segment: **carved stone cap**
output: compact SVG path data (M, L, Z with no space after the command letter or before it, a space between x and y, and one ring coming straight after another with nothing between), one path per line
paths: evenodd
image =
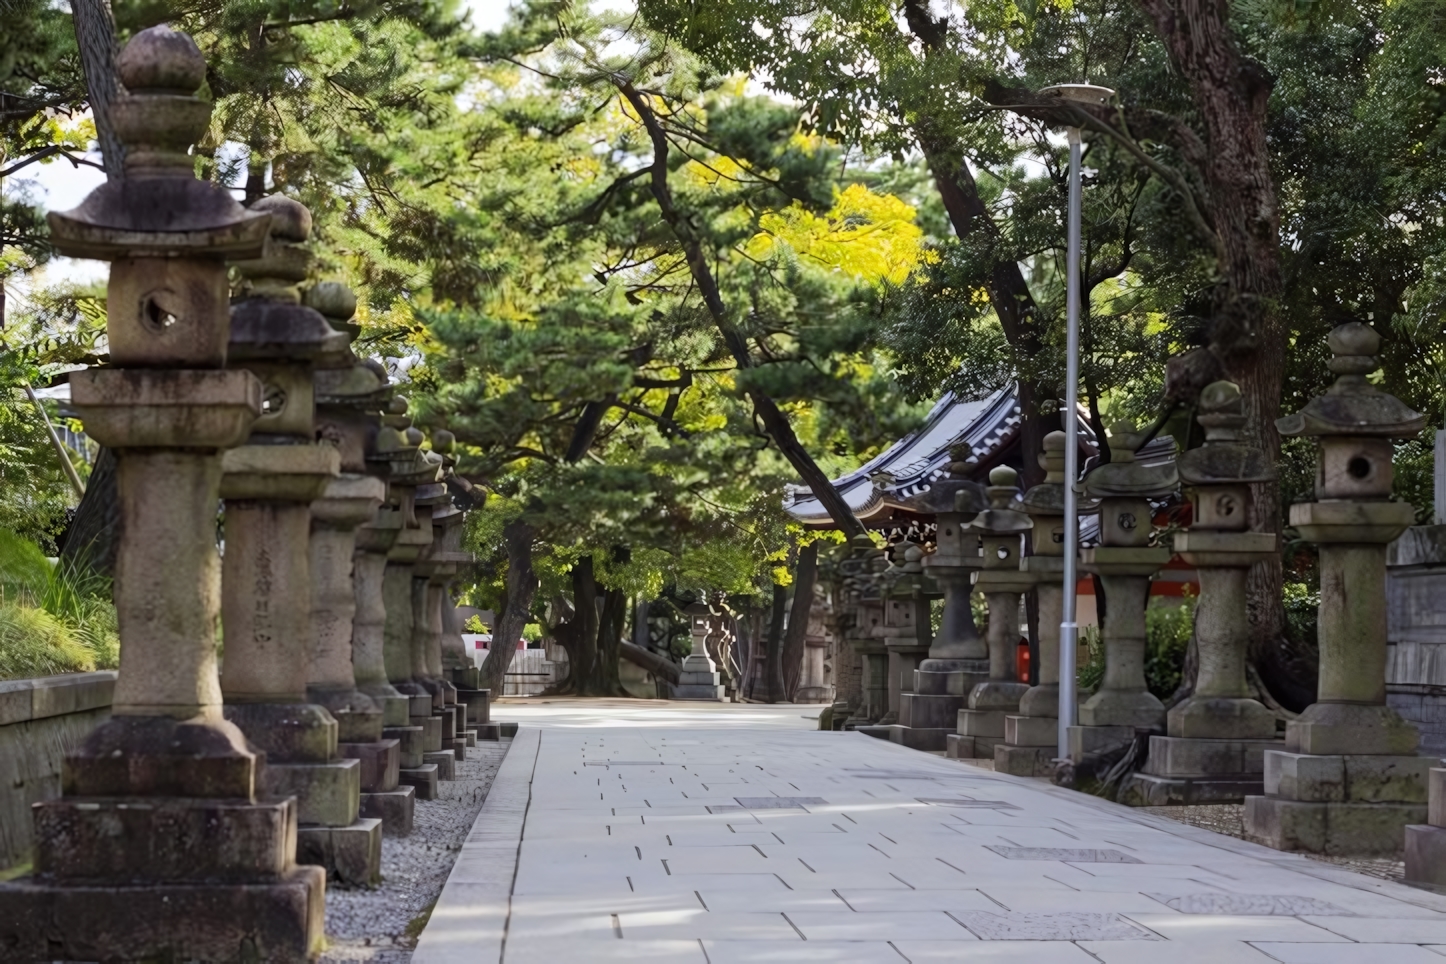
M954 514L973 515L987 507L988 503L984 487L977 482L948 475L935 480L928 490L904 500L904 504L912 510L925 514Z
M1380 391L1365 379L1379 367L1376 356L1381 337L1369 326L1356 321L1336 327L1326 339L1334 356L1328 367L1339 377L1326 394L1312 398L1300 412L1277 419L1276 426L1282 436L1367 436L1393 438L1408 438L1420 433L1427 417L1412 410L1393 395Z
M1243 398L1237 385L1227 381L1218 381L1209 385L1201 392L1197 420L1206 430L1206 442L1202 447L1184 452L1177 461L1181 480L1192 485L1227 484L1267 481L1276 475L1261 449L1238 442L1239 431L1246 420L1243 410Z
M97 187L76 209L48 214L53 243L61 254L106 260L135 256L255 256L263 248L269 217L265 212L248 212L220 185L196 180L188 147L206 133L212 106L193 95L205 78L206 62L189 35L159 25L138 33L117 58L117 70L127 90L110 107L110 118L125 149L125 177Z
M1111 448L1115 461L1098 466L1085 477L1082 484L1083 492L1094 498L1159 498L1174 492L1179 484L1175 459L1147 467L1135 460L1135 452L1144 442L1144 436L1131 421L1123 420L1112 426L1110 436Z
M1039 463L1046 471L1045 480L1026 491L1019 501L1027 513L1042 515L1053 515L1062 514L1064 510L1065 456L1067 437L1063 431L1055 431L1046 435L1042 444L1042 451L1039 456Z

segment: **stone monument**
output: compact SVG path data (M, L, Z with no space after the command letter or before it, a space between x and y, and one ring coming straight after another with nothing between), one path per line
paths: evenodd
M982 545L982 566L974 588L984 594L988 605L987 641L989 657L989 676L970 690L966 707L957 714L958 737L951 742L950 753L961 758L994 758L996 747L1005 741L1005 717L1016 713L1029 685L1017 678L1017 650L1020 637L1020 597L1032 587L1034 581L1021 567L1023 535L1034 526L1030 517L1016 507L1018 474L1013 468L1001 465L990 471L989 506L969 523L970 530L979 534Z
M297 201L275 194L252 206L272 214L270 241L263 257L238 262L244 296L232 306L228 364L251 371L263 384L263 411L246 444L223 454L221 494L225 502L222 608L225 650L221 679L226 714L267 757L265 790L274 797L297 796L301 826L297 839L300 859L323 866L342 883L373 884L380 879L381 821L359 816L361 761L338 754L339 722L326 707L310 701L308 690L315 646L310 555L312 504L340 479L340 450L315 440L314 369L350 365L349 336L332 328L321 314L301 304L298 285L305 280L311 256L303 246L310 234L310 212ZM348 735L361 743L381 721L371 700L356 690L333 688L331 675L321 688L347 718Z
M935 550L922 558L923 569L943 593L942 621L925 658L914 672L912 692L901 694L900 722L918 731L900 742L922 749L944 749L955 730L957 715L974 685L988 678L988 647L976 628L970 603L971 581L981 564L978 533L967 529L967 523L988 505L981 485L963 477L967 464L957 460L948 465L949 474L935 482L928 491L910 501L910 508L935 516Z
M126 148L125 179L102 184L74 211L50 214L51 238L61 254L112 261L106 310L111 367L72 373L72 403L91 437L115 451L120 521L114 589L122 651L112 715L65 758L61 798L36 805L34 873L0 884L0 943L8 960L176 960L305 962L322 949L325 870L295 864L296 799L259 799L266 763L222 712L216 657L218 559L215 544L215 516L221 476L221 451L244 441L262 405L260 382L246 370L225 370L229 330L225 258L253 258L264 249L271 216L242 209L222 187L195 179L188 147L207 130L212 107L192 95L205 81L206 63L189 37L162 25L137 33L115 62L125 93L110 107L110 119Z
M1147 766L1120 789L1119 801L1136 805L1176 805L1237 802L1262 790L1265 751L1285 748L1276 735L1275 715L1251 696L1245 670L1250 630L1247 615L1246 581L1250 566L1278 552L1274 533L1247 532L1252 483L1268 481L1275 476L1262 451L1238 440L1245 421L1241 392L1235 384L1223 381L1208 385L1200 395L1197 420L1205 431L1205 444L1182 454L1176 463L1194 511L1190 527L1174 536L1174 552L1197 569L1201 588L1194 619L1198 664L1193 693L1168 711L1166 736L1152 736Z
M1151 499L1161 499L1176 492L1179 477L1173 460L1145 466L1135 457L1145 438L1131 421L1120 421L1113 426L1110 442L1113 461L1093 468L1081 483L1086 496L1098 500L1099 545L1081 550L1081 568L1102 578L1106 603L1101 632L1105 655L1105 673L1099 689L1079 707L1079 725L1069 729L1069 757L1074 760L1132 741L1137 729L1163 731L1166 716L1162 702L1147 690L1144 669L1146 645L1145 613L1152 576L1170 560L1171 548L1151 545L1152 525Z
M723 700L723 687L715 663L707 654L707 638L711 631L709 607L701 600L688 606L685 611L690 620L691 652L682 663L679 682L674 687L674 698L681 700L696 700L719 701Z
M1286 750L1265 753L1264 795L1246 798L1245 825L1247 836L1278 849L1335 854L1391 853L1401 849L1404 827L1427 818L1428 771L1434 761L1416 755L1419 733L1386 704L1386 545L1409 526L1415 516L1410 504L1389 501L1392 485L1392 440L1413 437L1424 427L1425 418L1371 384L1366 377L1376 369L1380 337L1366 324L1350 323L1335 328L1328 337L1336 381L1326 394L1312 399L1301 412L1276 421L1285 437L1310 436L1320 440L1315 502L1291 505L1290 522L1303 538L1318 545L1321 595L1318 623L1320 658L1317 701L1286 727Z

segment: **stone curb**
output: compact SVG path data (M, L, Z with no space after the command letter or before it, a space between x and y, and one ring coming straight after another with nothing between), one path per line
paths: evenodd
M512 891L531 794L532 781L540 748L541 729L520 726L489 790L483 807L466 839L413 954L411 964L475 964L501 960L506 937Z
M91 710L108 708L111 704L117 674L113 671L96 671L26 679L0 681L0 726Z

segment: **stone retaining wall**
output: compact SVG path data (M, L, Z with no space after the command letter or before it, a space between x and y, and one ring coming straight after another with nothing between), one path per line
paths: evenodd
M108 671L0 682L0 870L27 861L32 847L31 804L60 796L61 768L64 755L99 723L109 717L116 675Z

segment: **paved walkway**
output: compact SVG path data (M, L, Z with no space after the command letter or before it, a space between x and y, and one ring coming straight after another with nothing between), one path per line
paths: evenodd
M1446 898L1250 844L1026 779L1001 775L851 733L822 733L809 729L816 708L559 701L537 705L500 704L495 715L523 723L420 943L413 964L652 961L728 964L735 962L1025 962L1029 964L1279 962L1291 964L1446 964Z

